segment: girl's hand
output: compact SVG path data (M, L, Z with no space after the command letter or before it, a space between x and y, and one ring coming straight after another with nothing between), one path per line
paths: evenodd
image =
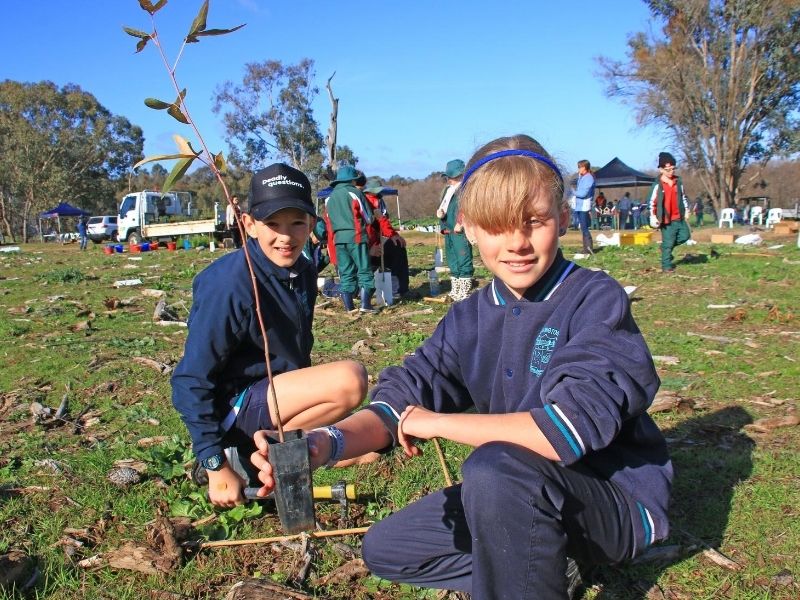
M309 448L310 464L312 471L326 464L331 455L332 448L330 435L326 431L318 430L311 430L306 433Z
M425 440L437 437L439 433L436 429L435 424L439 416L438 414L422 407L413 405L407 407L402 414L398 426L398 441L408 457L417 456L422 455L422 450L413 443L417 439L421 439Z
M269 461L269 444L267 439L268 431L261 430L254 433L254 440L257 450L251 454L251 462L258 470L258 478L263 485L257 492L258 497L265 497L272 492L275 486L273 475L272 465Z

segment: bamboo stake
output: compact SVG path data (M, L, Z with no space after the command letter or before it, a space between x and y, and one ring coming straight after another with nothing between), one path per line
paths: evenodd
M343 529L306 533L302 533L291 535L276 536L263 538L255 538L240 540L225 540L201 543L199 549L245 545L264 544L280 542L300 538L304 536L312 538L322 538L349 535L358 535L366 533L369 527L356 527L358 528Z
M453 484L445 459L443 452L439 443L438 438L432 438L432 441L435 447L440 463L444 476L447 486L451 487Z

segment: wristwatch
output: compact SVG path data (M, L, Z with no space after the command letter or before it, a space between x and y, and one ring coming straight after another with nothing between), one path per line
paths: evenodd
M225 455L221 453L217 453L200 461L202 466L209 471L219 471L223 466L225 462Z

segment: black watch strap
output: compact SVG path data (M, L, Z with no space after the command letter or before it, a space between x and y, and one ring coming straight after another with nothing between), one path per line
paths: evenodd
M210 471L218 471L224 466L225 462L225 455L221 453L217 453L200 461L202 466L206 469Z

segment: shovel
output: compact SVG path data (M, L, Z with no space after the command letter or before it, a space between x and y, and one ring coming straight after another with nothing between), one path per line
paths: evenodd
M437 247L434 252L434 268L441 267L442 265L442 255L441 238L442 234L437 231L436 236L437 243Z
M283 530L288 534L294 534L315 528L315 520L308 443L301 430L284 431L284 442L270 441L269 458L273 468L273 476L275 483L274 494L277 511Z
M377 306L385 305L389 306L393 304L393 295L391 271L385 270L383 253L381 251L381 268L374 273L374 279L376 291L375 298Z

